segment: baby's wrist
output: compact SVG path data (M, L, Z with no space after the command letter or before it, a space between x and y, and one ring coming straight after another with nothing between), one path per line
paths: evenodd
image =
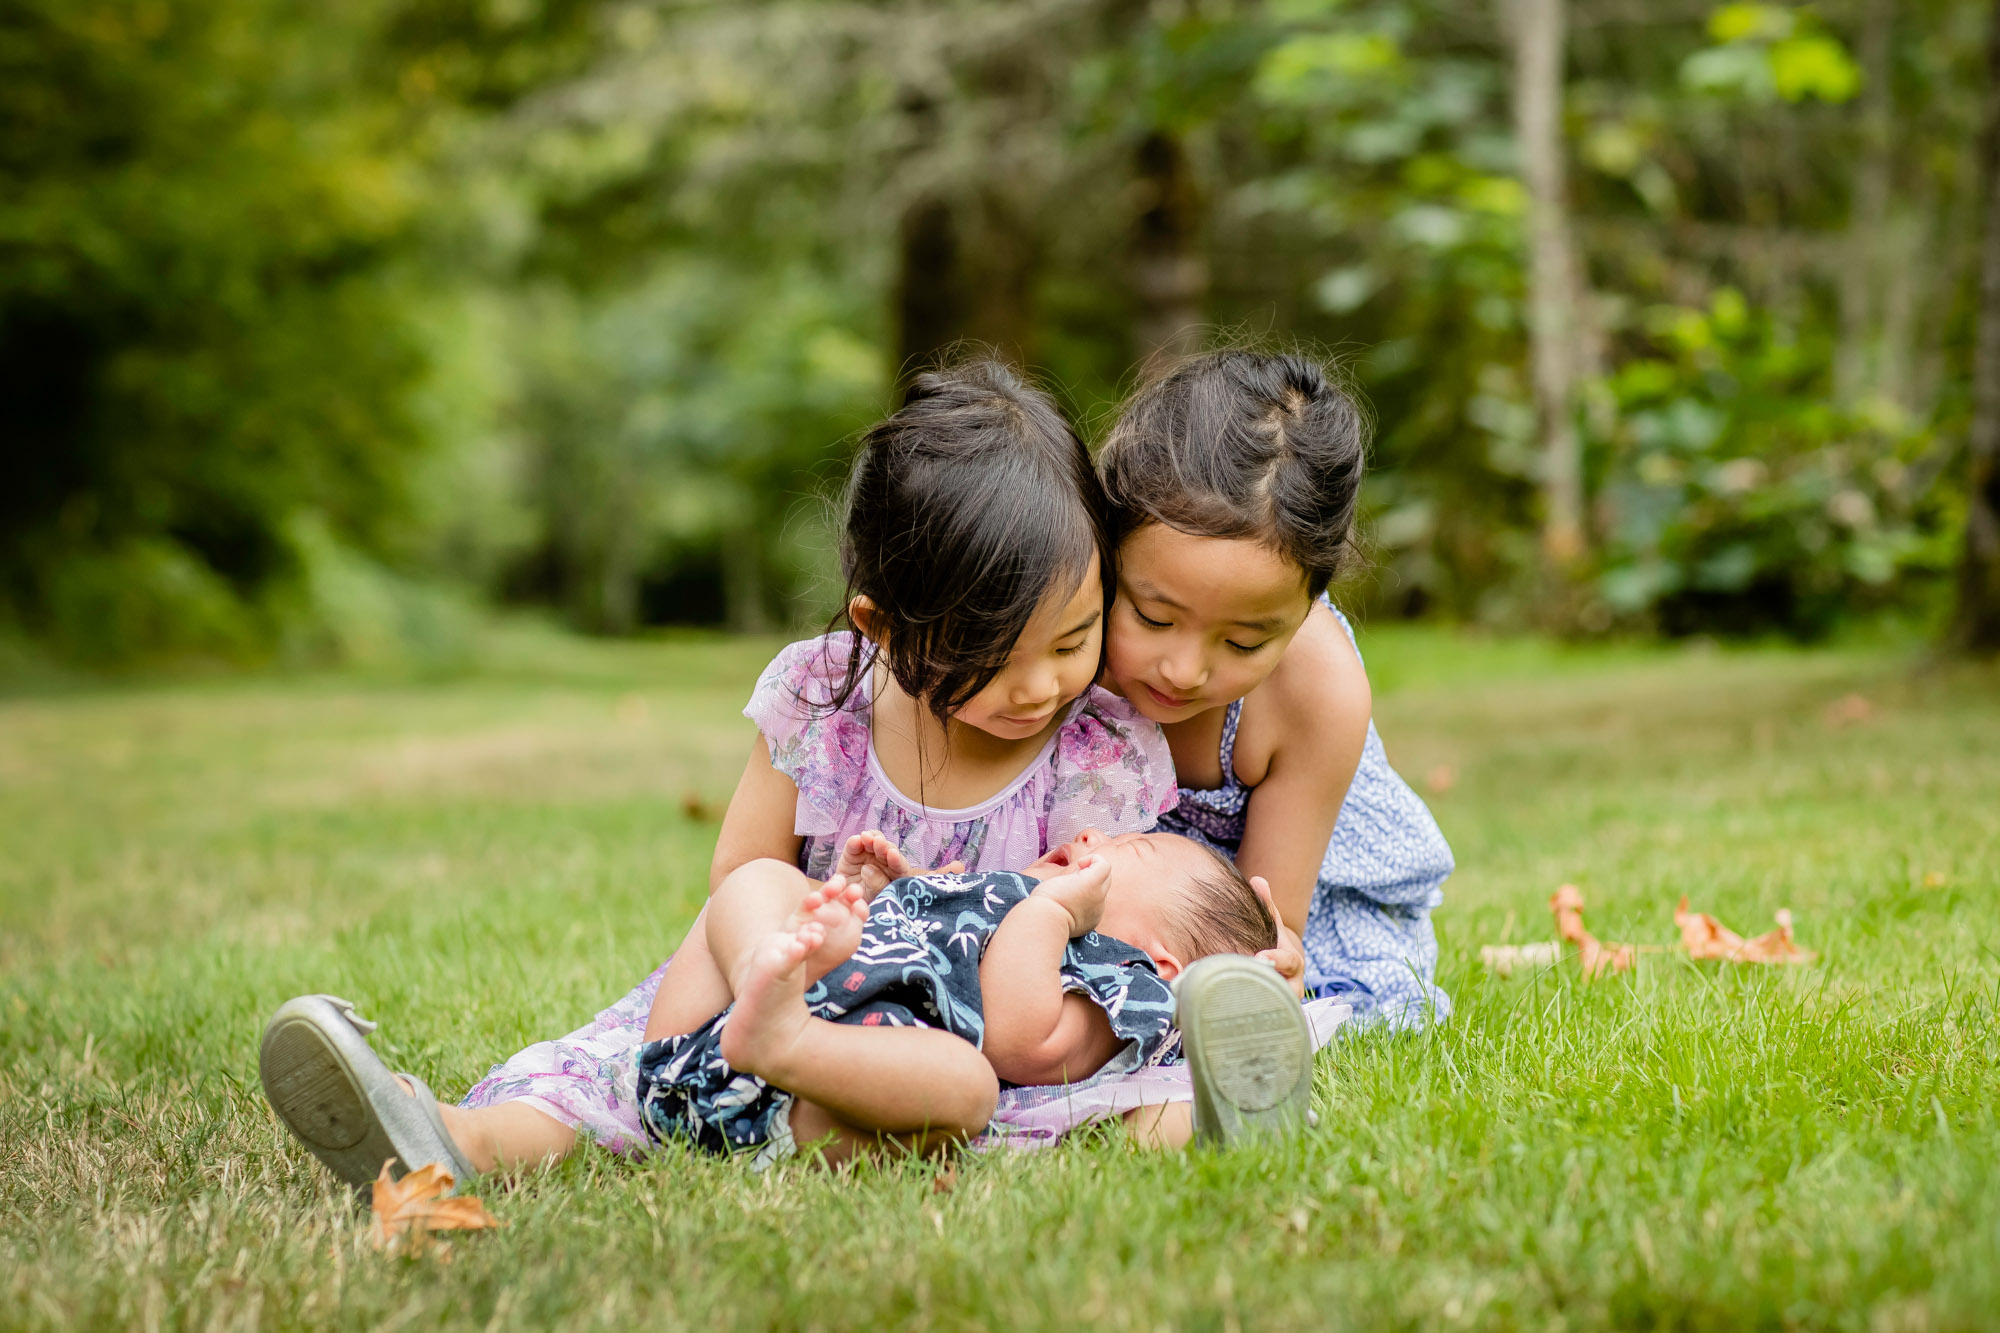
M1060 923L1065 933L1064 939L1073 938L1086 932L1087 928L1081 925L1072 909L1053 893L1034 892L1016 910L1037 903L1044 904L1041 910L1050 914L1052 922Z

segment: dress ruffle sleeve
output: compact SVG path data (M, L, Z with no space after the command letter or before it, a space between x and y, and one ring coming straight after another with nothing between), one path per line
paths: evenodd
M1173 808L1179 797L1170 749L1162 729L1127 701L1094 685L1058 738L1048 790L1046 847L1060 844L1090 826L1111 834L1152 829L1161 814Z
M835 710L831 702L845 677L854 637L851 633L836 633L786 646L763 671L743 712L766 739L773 766L793 781L799 790L794 832L803 838L837 834L867 772L869 739L868 712L851 701L847 707Z

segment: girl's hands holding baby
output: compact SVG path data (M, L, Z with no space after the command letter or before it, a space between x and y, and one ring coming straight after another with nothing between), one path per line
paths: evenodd
M929 872L913 867L897 847L881 832L872 830L849 837L832 873L860 886L870 901L896 879ZM955 861L941 868L944 873L962 873L966 867L962 861Z
M1032 894L1032 898L1047 899L1064 910L1070 921L1069 937L1075 938L1095 929L1103 914L1108 896L1110 869L1108 861L1096 856L1086 856L1066 872L1042 881Z
M1278 911L1267 881L1262 876L1251 876L1249 882L1253 890L1264 903L1276 923L1278 940L1276 947L1258 952L1256 956L1274 967L1302 1000L1305 994L1305 963L1302 940L1285 923Z

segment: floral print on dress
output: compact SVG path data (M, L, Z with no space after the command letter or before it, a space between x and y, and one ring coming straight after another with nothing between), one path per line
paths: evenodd
M962 860L970 871L1020 869L1089 826L1113 835L1150 829L1178 798L1170 752L1162 731L1125 701L1095 686L1074 702L1056 735L1011 784L975 808L950 811L928 809L895 790L874 760L870 738L871 699L866 677L844 709L828 708L856 639L844 632L788 645L763 672L744 712L765 736L774 764L800 788L794 828L804 841L799 862L808 874L824 879L848 835L879 828L916 866L935 867ZM636 1054L665 962L622 998L566 1037L534 1044L488 1072L462 1102L468 1108L522 1100L615 1152L635 1153L647 1143L637 1110Z
M845 680L849 659L860 641L849 631L788 645L764 671L744 712L764 735L774 766L793 780L799 791L793 831L803 839L799 865L817 879L829 874L847 836L879 829L918 867L938 867L960 859L971 869L1019 869L1089 826L1113 834L1150 829L1178 798L1170 752L1162 731L1127 702L1094 685L1071 705L1067 717L1036 758L1007 786L976 806L953 810L928 807L893 786L876 761L870 737L872 714L871 668L864 662L859 683L842 708L830 703Z

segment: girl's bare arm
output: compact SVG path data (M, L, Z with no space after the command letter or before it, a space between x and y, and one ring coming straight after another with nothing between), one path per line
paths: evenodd
M724 817L711 864L710 877L711 893L729 874L741 866L758 859L770 859L797 864L802 839L795 832L798 789L792 780L772 765L767 740L760 734L753 744L749 760Z
M1254 695L1257 716L1246 721L1259 738L1268 736L1268 762L1249 799L1245 831L1236 860L1241 872L1267 880L1284 925L1302 934L1323 858L1365 744L1372 705L1369 683L1351 644L1332 617L1316 610L1273 676Z

